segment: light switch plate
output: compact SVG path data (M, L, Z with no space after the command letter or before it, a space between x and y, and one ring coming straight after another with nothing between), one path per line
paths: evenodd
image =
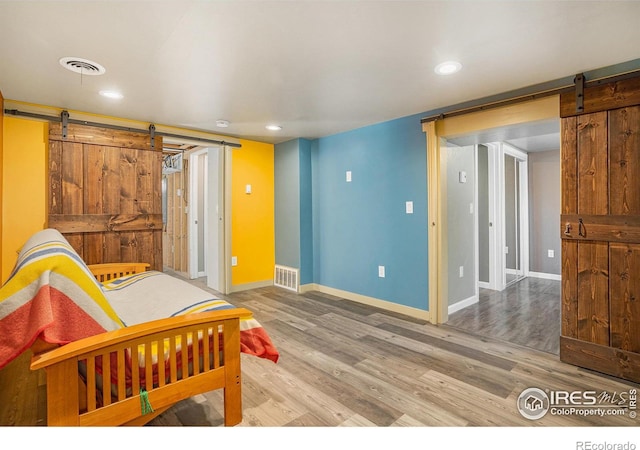
M385 276L385 266L378 266L378 275L380 278L384 278Z
M351 182L352 180L352 172L350 171L346 171L346 182Z
M413 214L413 202L411 201L407 201L406 204L406 214Z

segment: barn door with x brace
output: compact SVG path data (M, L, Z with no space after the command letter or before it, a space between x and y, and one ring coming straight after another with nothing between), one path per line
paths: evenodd
M578 75L576 91L562 94L560 103L562 138L562 209L561 224L562 250L562 322L560 357L562 361L636 382L640 382L640 77L584 86Z
M52 123L49 128L49 177L50 183L48 220L49 226L62 232L87 264L111 262L140 262L149 263L151 269L162 271L162 206L161 201L162 137L155 137L155 146L151 146L149 134L70 124L64 134L60 123Z

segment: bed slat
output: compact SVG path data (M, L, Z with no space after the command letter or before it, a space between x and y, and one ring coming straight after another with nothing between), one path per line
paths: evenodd
M125 362L125 355L126 349L119 349L117 352L117 371L118 383L117 388L118 402L126 398L126 385Z
M110 353L103 353L102 356L102 380L103 384L102 389L103 405L107 405L111 404L111 368Z
M212 329L214 330L213 335L213 356L214 360L213 367L214 369L220 367L220 338L219 340L220 334L220 326L216 326Z
M181 375L180 379L184 379L188 378L188 370L184 369L188 367L188 352L186 347L188 342L188 333L185 331L181 336L180 352L181 354Z
M203 345L203 362L204 370L207 371L211 369L210 362L210 354L209 356L210 348L210 341L209 337L212 330L208 327L206 327L203 332L203 335L206 336L202 341Z
M89 411L96 410L96 388L95 365L95 357L90 357L85 360L87 369L87 407Z
M165 386L166 376L166 368L165 353L164 351L166 339L162 338L162 339L158 341L158 363L157 367L158 373L158 382L159 387Z
M171 378L170 376L171 383L175 383L177 380L177 365L176 344L176 340L175 336L170 336L170 370Z
M202 330L199 328L194 328L192 335L192 352L193 358L192 356L193 365L192 374L197 376L200 372L199 341L200 341L199 337Z
M145 390L150 391L153 386L153 368L152 355L153 357L152 350L152 342L146 342L144 347L145 355Z
M138 365L139 357L139 344L136 343L132 348L132 363L131 361L132 369L131 371L132 375L132 390L133 396L140 391L140 387L139 370L137 369Z

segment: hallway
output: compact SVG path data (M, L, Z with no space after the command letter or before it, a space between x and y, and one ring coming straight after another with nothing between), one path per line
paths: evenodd
M479 302L450 315L446 325L471 333L515 343L556 355L558 355L561 318L561 281L533 278L525 278L500 292L486 289L479 289Z

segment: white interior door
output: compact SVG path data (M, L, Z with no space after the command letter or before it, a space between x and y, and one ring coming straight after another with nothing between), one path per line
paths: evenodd
M207 148L208 159L207 164L208 177L207 188L208 207L206 213L207 219L206 238L206 268L207 286L219 292L224 292L223 281L224 283L224 273L223 269L224 263L224 198L223 194L224 190L222 171L223 165L223 153L219 147Z
M189 205L188 209L189 231L189 277L193 279L205 276L206 272L207 258L207 245L206 232L208 223L208 191L206 188L208 184L208 153L205 149L193 152L189 156Z
M525 277L528 271L529 250L528 213L528 180L527 153L507 144L501 144L501 162L502 160L500 187L501 185L500 199L502 212L501 223L501 243L504 258L501 264L501 283L500 290L511 284L520 280Z

